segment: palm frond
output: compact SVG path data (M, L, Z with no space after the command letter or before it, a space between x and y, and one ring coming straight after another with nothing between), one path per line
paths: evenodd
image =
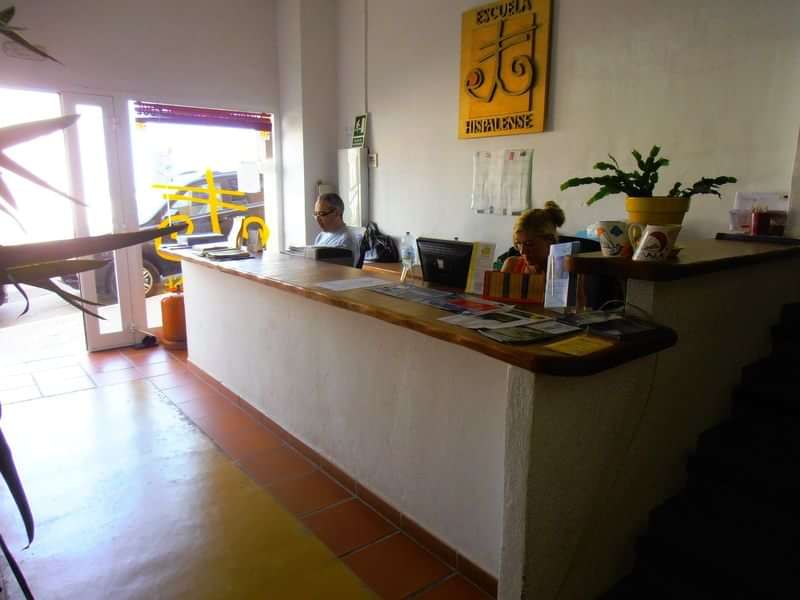
M135 245L180 231L186 228L186 223L179 223L166 228L153 228L134 232L110 234L81 238L7 246L0 246L0 271L22 266L94 255L126 247Z
M25 527L29 544L33 541L35 532L34 522L32 513L15 465L10 448L1 429L0 430L0 471L19 510Z
M28 284L46 279L97 269L107 264L108 260L96 260L79 259L75 260L64 260L30 264L17 267L11 267L4 271L0 271L0 284L15 281L19 283Z

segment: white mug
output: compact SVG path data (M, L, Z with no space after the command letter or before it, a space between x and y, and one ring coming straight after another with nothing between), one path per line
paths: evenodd
M676 239L681 229L681 225L648 225L644 227L639 224L630 224L629 231L639 231L638 240L635 245L635 251L633 256L633 260L638 261L662 261L668 258L673 248Z
M630 256L632 251L630 239L628 233L629 224L624 221L599 221L596 226L595 230L601 246L601 251L604 256Z

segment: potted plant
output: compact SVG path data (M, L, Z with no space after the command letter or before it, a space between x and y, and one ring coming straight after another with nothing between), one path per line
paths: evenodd
M719 186L737 181L735 177L723 176L712 178L703 177L689 187L682 187L682 182L676 182L665 196L654 196L654 189L659 180L659 169L669 164L669 159L659 156L660 147L654 145L646 159L635 149L631 152L637 163L638 170L626 172L621 169L615 157L609 154L610 162L599 162L594 165L594 169L611 173L594 177L580 177L567 180L559 187L562 191L572 187L590 184L596 184L602 186L586 203L591 204L604 197L612 194L623 193L627 194L626 205L629 223L661 225L682 223L684 215L688 210L691 197L697 194L713 194L720 197Z

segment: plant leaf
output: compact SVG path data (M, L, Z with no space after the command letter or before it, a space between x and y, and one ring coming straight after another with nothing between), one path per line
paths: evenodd
M26 599L27 600L35 600L33 595L23 574L1 535L0 536L0 547L14 575L16 580Z
M95 306L104 306L104 304L99 302L92 301L66 291L60 286L51 280L47 280L49 281L58 288L59 291L53 292L58 294L63 300L65 296L73 299L78 302ZM50 289L48 288L43 288L38 282L31 285L45 289Z
M74 202L83 206L87 206L83 202L59 190L12 160L4 153L0 152L0 166L24 178L33 183L45 188Z
M54 118L22 123L7 126L0 128L0 150L8 148L66 128L72 125L76 122L80 115L74 114Z
M13 18L15 14L15 8L16 7L12 6L7 8L0 11L0 23L8 25Z
M89 310L82 305L83 301L100 307L98 303L86 301L63 290L50 280L42 280L44 281L34 282L28 284L54 293L60 297L63 300L84 313L99 319L101 320L105 320L105 318Z
M33 542L35 530L33 516L13 459L10 449L1 428L0 431L0 471L16 503L25 526L29 544Z
M0 270L6 270L14 267L93 255L134 245L177 232L186 228L186 223L180 223L164 228L152 228L134 232L110 234L105 235L64 240L7 246L0 246Z
M10 190L2 177L2 173L0 173L0 197L8 203L13 209L17 209L17 204Z
M30 301L27 295L21 285L15 282L11 282L17 290L23 297L26 303L25 307L18 317L18 318L24 315L29 311L30 307Z
M0 29L0 35L3 35L18 44L30 51L42 57L53 61L63 66L63 63L40 48L36 46L27 40L20 34L16 31L5 28Z
M0 284L13 281L25 284L55 277L97 269L107 264L108 260L94 260L78 259L74 260L52 261L9 268L4 272L0 272Z

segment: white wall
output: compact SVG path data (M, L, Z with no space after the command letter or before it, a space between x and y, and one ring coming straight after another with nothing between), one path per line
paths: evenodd
M284 214L286 245L303 245L311 242L319 230L312 216L318 182L336 183L336 133L338 117L338 99L335 67L337 52L337 5L329 0L281 0L277 3L276 36L278 41L279 57Z
M127 94L138 98L274 112L278 104L276 46L273 34L273 0L230 0L223 2L208 0L140 0L136 2L111 2L99 0L72 0L68 2L41 0L18 0L16 17L12 23L29 28L25 35L34 43L43 45L66 66L48 62L14 59L0 53L0 85L36 86L47 89Z
M502 528L505 395L508 365L463 347L347 310L343 310L235 275L185 261L187 333L191 361L429 531L493 574L498 573ZM240 339L240 353L234 356L221 350L218 339ZM237 297L237 311L225 310L225 298Z
M607 198L590 208L583 204L597 186L559 192L559 184L570 177L590 175L592 165L610 152L626 162L633 147L645 151L657 143L672 162L662 176L663 193L677 180L688 182L703 176L734 175L740 183L725 187L722 201L710 196L696 198L685 223L684 237L708 237L725 228L735 190L788 191L800 117L796 99L800 94L800 4L794 0L766 0L758 4L743 0L705 1L609 0L598 4L577 0L555 0L554 7L551 83L547 131L541 134L458 141L457 130L461 13L481 3L468 0L407 0L401 4L387 0L369 0L366 30L367 86L365 92L370 117L370 145L379 155L379 166L372 174L372 217L387 231L494 241L506 247L510 239L511 217L477 216L470 213L471 155L475 150L526 147L535 148L534 204L556 199L568 213L564 232L572 232L600 218L624 217L623 196ZM352 16L364 13L364 0L340 0L340 81L348 84L340 93L340 137L362 107L362 99L350 89L363 75L363 56L358 55L365 24Z

